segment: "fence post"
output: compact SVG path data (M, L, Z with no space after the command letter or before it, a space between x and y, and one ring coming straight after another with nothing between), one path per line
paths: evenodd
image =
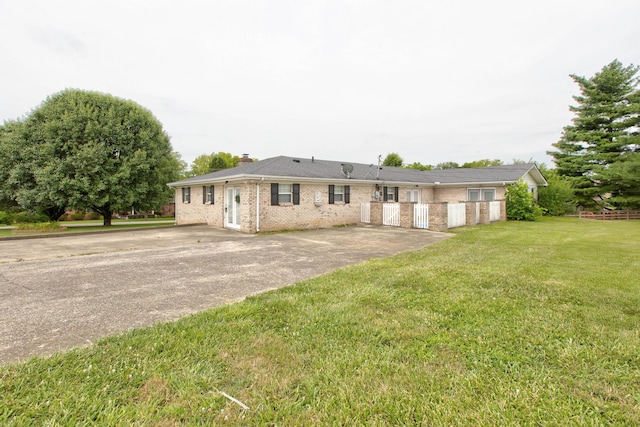
M413 228L414 216L414 208L415 202L399 202L400 208L400 228Z
M489 224L490 222L490 205L488 201L482 201L478 202L480 206L480 215L479 219L478 224Z
M465 225L468 226L475 226L477 222L477 217L476 213L477 205L475 201L464 201L459 203L465 203L465 215L466 221Z
M383 202L377 201L370 201L370 224L375 225L383 225Z
M429 203L429 216L428 229L433 231L444 232L448 230L448 202L440 202L438 203Z
M501 199L500 202L500 221L507 221L506 206L506 199Z

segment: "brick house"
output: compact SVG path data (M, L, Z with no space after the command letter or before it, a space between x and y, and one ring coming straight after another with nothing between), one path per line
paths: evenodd
M384 204L397 204L404 211L417 204L435 205L431 211L446 215L446 205L462 203L478 204L477 211L481 212L481 203L504 200L507 186L523 178L533 193L537 193L538 186L544 186L547 182L534 164L522 164L477 168L424 171L373 165L280 156L255 162L244 162L236 167L171 183L168 186L175 188L175 210L177 224L204 223L217 227L234 229L248 233L294 229L311 229L361 223L365 208L370 209L376 224L377 212ZM431 229L440 231L447 228L446 220L432 221ZM503 205L500 219L505 219ZM489 221L476 220L480 223Z

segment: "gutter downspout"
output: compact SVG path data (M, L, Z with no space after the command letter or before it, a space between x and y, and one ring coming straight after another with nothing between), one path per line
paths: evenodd
M265 181L264 180L264 177L261 177L260 181L259 180L256 184L256 232L257 234L260 230L260 182Z

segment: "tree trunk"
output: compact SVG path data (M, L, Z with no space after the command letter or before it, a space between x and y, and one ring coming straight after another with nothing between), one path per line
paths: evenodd
M54 222L58 221L61 216L65 213L65 208L55 207L56 206L52 207L49 207L43 210L43 211L52 222Z
M106 210L102 213L103 215L103 226L107 227L112 225L112 214L111 210L108 210L104 209Z

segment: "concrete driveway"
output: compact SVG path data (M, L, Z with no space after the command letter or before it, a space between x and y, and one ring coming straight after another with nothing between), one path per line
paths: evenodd
M447 238L451 234L386 227L360 226L256 236L202 226L190 226L112 233L18 240L0 240L0 364L22 360L32 356L49 354L77 346L87 345L104 336L177 318L209 308L242 300L246 296L285 286L372 258L386 257L404 251L414 250Z

